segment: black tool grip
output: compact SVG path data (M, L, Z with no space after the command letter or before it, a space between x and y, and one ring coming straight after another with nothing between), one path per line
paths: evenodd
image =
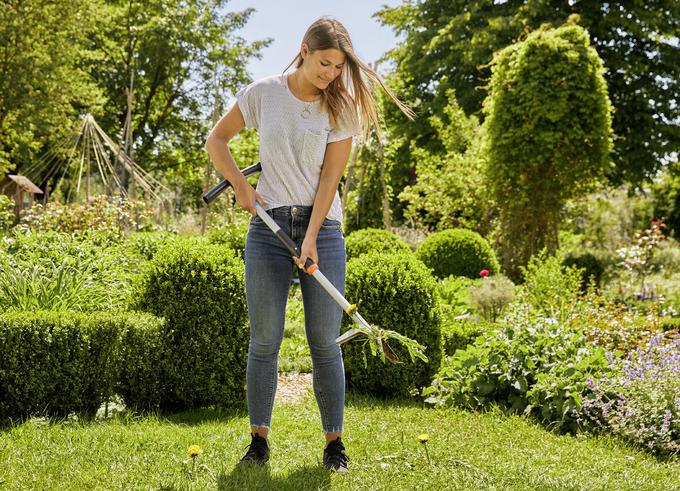
M277 236L280 240L286 247L293 256L299 257L300 253L299 249L295 243L283 230L279 229L276 233Z
M225 179L202 195L202 199L206 204L210 204L212 202L226 189L232 184L229 181ZM261 172L261 163L259 162L252 165L241 170L241 171L244 176L248 176L257 172Z

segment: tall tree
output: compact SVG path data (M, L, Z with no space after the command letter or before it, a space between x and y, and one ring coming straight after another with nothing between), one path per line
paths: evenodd
M134 73L134 97L132 111L132 139L135 158L146 169L165 173L169 178L176 177L177 183L187 179L197 202L201 185L200 168L206 159L203 144L211 123L213 111L222 111L228 93L233 93L250 79L245 67L250 58L260 56L260 50L272 41L266 39L248 43L235 32L245 25L255 9L233 12L227 10L228 0L107 0L108 26L93 43L103 57L88 68L101 85L107 97L107 103L101 116L104 127L117 132L123 127L126 116L126 90L129 86L130 74Z
M444 148L428 120L431 115L442 115L447 104L446 92L453 87L465 113L482 116L482 103L487 94L486 86L490 75L489 63L494 53L547 21L558 27L572 14L578 14L607 70L605 74L614 111L613 125L615 133L614 166L607 175L614 184L625 181L638 185L656 174L664 160L680 149L680 106L676 97L680 91L680 4L677 0L627 1L602 1L510 0L502 2L491 0L406 0L403 6L382 9L375 16L406 39L386 55L395 62L395 85L421 116L422 124L409 124L401 119L397 112L388 107L386 118L396 136L405 136L404 142L415 141L418 147L443 152ZM395 179L411 165L412 157L406 143L399 153L400 163Z
M91 58L94 54L84 48L87 37L97 30L97 13L101 6L99 0L72 0L66 9L63 2L52 0L8 0L0 3L0 177L6 171L19 169L32 163L49 147L54 147L57 152L67 150L60 145L79 123L78 116L101 106L103 99L101 92L82 68L81 60Z
M488 161L487 174L495 200L500 210L499 247L504 268L511 277L517 278L520 266L526 265L532 255L545 248L553 254L558 246L558 232L564 206L567 200L584 195L601 182L610 163L611 139L611 106L608 98L602 63L583 29L575 25L566 25L557 29L540 28L523 40L496 53L491 65L490 95L485 102L485 124Z

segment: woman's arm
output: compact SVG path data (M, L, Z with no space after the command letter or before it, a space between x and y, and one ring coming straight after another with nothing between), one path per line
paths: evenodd
M257 215L254 208L255 199L264 206L264 202L248 182L239 169L232 156L228 147L228 142L246 125L238 104L234 104L230 111L225 114L217 123L211 131L205 143L205 147L215 168L231 183L235 191L238 205L253 215Z
M316 250L316 241L319 230L331 206L350 154L352 143L352 137L344 139L327 145L319 183L313 205L312 213L302 246L298 264L303 266L308 256L315 262L319 261Z

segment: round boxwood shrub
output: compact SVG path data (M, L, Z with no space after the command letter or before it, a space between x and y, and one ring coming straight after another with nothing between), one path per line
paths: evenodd
M601 261L596 256L588 252L583 253L573 253L568 255L562 262L563 265L568 267L575 266L580 269L582 269L581 278L581 287L582 291L586 291L592 278L596 287L600 286L602 277L605 269Z
M353 232L348 235L345 240L346 251L348 260L369 252L391 252L410 251L409 246L395 234L387 230L374 228L364 228Z
M422 260L428 267L432 269L436 277L443 279L450 275L463 276L470 278L478 278L480 271L486 269L492 274L499 272L499 265L493 250L487 241L476 232L464 229L451 229L431 234L421 243L416 252L418 258Z
M213 405L230 406L241 405L245 394L245 374L249 338L246 322L245 279L243 262L230 249L193 240L178 240L174 245L160 250L140 277L133 307L166 319L162 339L161 382L162 392L160 408L173 410Z
M16 311L0 314L0 423L32 416L54 415L64 417L74 412L86 416L93 416L104 402L110 399L116 390L121 361L127 362L122 371L129 373L136 372L138 367L128 358L121 359L123 333L144 330L154 331L163 321L148 314L119 312L89 312Z
M426 354L430 362L425 363L420 360L411 361L406 348L394 341L389 344L402 362L396 365L383 363L378 356L373 357L364 337L357 338L342 346L348 388L358 391L381 395L409 395L412 390L428 385L440 364L442 353L439 313L436 304L435 294L436 282L425 266L410 253L368 253L348 261L346 283L347 299L352 303L356 303L361 314L368 322L400 333L414 339L426 347ZM347 316L343 318L343 331L353 328L353 321Z

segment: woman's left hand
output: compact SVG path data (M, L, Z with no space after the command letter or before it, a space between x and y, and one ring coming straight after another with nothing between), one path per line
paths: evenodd
M315 263L319 262L318 261L317 248L316 244L316 240L306 236L302 243L300 257L295 259L298 266L304 270L304 265L308 257Z

